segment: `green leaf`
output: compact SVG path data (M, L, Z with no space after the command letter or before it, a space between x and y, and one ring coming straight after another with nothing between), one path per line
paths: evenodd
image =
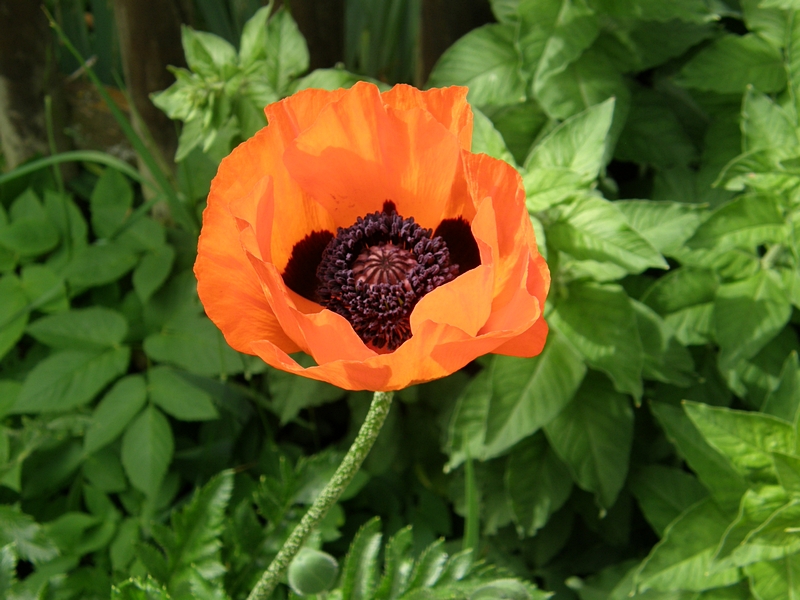
M97 182L90 198L91 221L93 230L98 237L110 237L122 224L129 214L133 204L133 190L127 179L118 171L112 168L106 168Z
M506 146L518 164L522 164L529 153L533 143L536 138L548 124L549 119L537 102L528 99L528 101L504 106L489 106L485 108L484 114L491 119L495 129L501 134Z
M638 399L642 393L641 375L643 367L643 351L637 327L636 315L626 293L620 286L585 283L576 283L569 286L567 298L558 303L549 318L551 326L564 336L584 357L590 366L608 374L618 391L631 394Z
M320 406L339 399L343 394L342 390L327 383L301 377L287 372L275 370L270 372L268 376L268 382L271 399L271 408L280 418L281 424L285 424L294 419L305 408ZM304 366L309 366L313 364L309 356L301 356L298 361Z
M682 409L659 402L651 402L651 410L664 430L670 442L674 444L681 457L686 461L720 506L727 510L735 511L738 506L740 498L747 488L744 478L735 470L729 461L706 441Z
M291 80L307 70L309 65L309 55L305 40L298 28L290 13L282 6L270 20L267 26L266 69L266 76L272 88L279 94L283 95L287 93Z
M569 470L548 445L543 435L539 434L528 438L515 447L510 454L506 468L505 479L507 492L519 536L532 536L547 523L549 517L565 503L571 493L572 485Z
M89 455L116 439L145 405L147 393L144 379L139 375L131 375L118 380L99 402L93 413L91 423L86 433L84 441L84 452Z
M200 389L194 386L172 369L167 367L155 367L148 370L148 390L151 401L167 413L176 418L183 421L203 421L217 419L219 415L209 395Z
M294 593L302 596L321 593L330 589L334 583L338 574L338 564L335 558L327 553L306 547L302 547L292 560L287 570L287 576L290 587Z
M131 578L117 585L112 586L111 597L112 600L171 600L170 596L166 589L150 577L143 581L139 578Z
M533 148L524 165L524 169L528 171L540 168L551 169L567 169L579 175L582 183L589 183L595 180L604 165L607 139L614 111L615 101L611 98L567 119L546 136L542 141Z
M351 600L367 600L371 598L376 588L378 581L378 557L381 547L381 524L379 518L373 517L359 529L354 538L343 565L339 587L343 598Z
M500 455L519 441L535 432L555 418L572 399L586 374L586 367L580 355L563 336L553 331L540 355L530 359L501 356L495 358L492 367L492 393L486 417L485 434L485 453L479 457L485 459Z
M520 72L520 57L515 46L516 28L510 25L490 24L471 31L447 49L435 65L428 82L430 87L441 87L449 85L463 85L469 87L468 100L476 106L511 104L525 100L525 85Z
M172 430L166 418L157 408L151 406L142 411L139 415L127 428L123 437L121 453L122 463L128 478L134 486L151 498L155 497L172 459L174 448Z
M566 119L611 98L615 98L617 114L625 115L630 99L630 93L621 73L611 61L601 52L595 52L590 49L577 60L569 65L563 72L553 75L549 80L548 85L540 89L536 98L552 119Z
M680 386L690 386L694 381L694 364L691 356L685 348L676 342L663 319L647 306L634 300L630 300L636 312L637 326L644 353L643 370L643 377Z
M554 221L547 230L548 240L554 246L579 259L613 262L632 273L639 273L649 268L667 268L667 263L657 250L644 238L629 225L621 212L611 202L599 197L584 195L569 203L556 207L553 211Z
M575 481L581 488L594 493L598 505L607 510L613 505L626 478L633 434L633 412L628 398L614 390L605 378L591 373L585 380L570 404L544 428L549 442L555 452L567 465Z
M769 242L780 242L786 239L788 232L786 218L782 213L779 199L772 195L744 195L716 209L697 229L687 243L688 247L725 249L738 246L753 247Z
M134 270L132 279L135 292L143 304L147 302L155 291L157 291L166 280L172 268L175 257L175 252L171 246L165 245L160 248L149 252L143 256L141 260Z
M666 22L678 19L693 22L705 22L714 19L715 15L710 11L707 3L702 0L672 0L668 2L663 2L659 0L600 0L598 4L604 12L616 17L629 18L646 21L662 21Z
M800 549L800 537L798 533L797 524L800 517L800 500L795 498L790 500L766 517L765 521L750 531L741 543L733 552L730 558L732 563L738 566L746 565L763 560L770 560L779 559L797 553Z
M138 258L134 252L116 243L110 243L103 245L91 245L80 249L66 268L65 275L70 285L79 288L86 288L102 285L115 281L123 276L136 265Z
M239 62L242 68L246 69L258 61L265 58L267 43L267 21L272 8L272 2L268 6L264 6L258 9L253 15L245 24L242 30L239 53Z
M38 319L28 326L27 333L45 345L58 349L102 350L106 348L118 346L125 338L128 328L125 318L117 312L100 306L96 306L88 308L71 310L43 317Z
M186 316L172 321L163 328L161 332L148 336L144 341L144 350L152 360L176 365L198 375L216 375L223 373L230 375L241 372L244 368L240 355L230 348L215 325L204 316Z
M209 78L219 74L230 74L238 62L237 53L231 44L219 36L207 32L197 31L185 25L181 27L182 43L187 63L190 69L204 77Z
M760 529L779 512L786 508L791 499L781 486L772 486L766 485L748 490L742 498L738 516L727 529L714 556L714 560L718 562L714 570L749 564L763 560L769 560L780 557L748 543L748 539Z
M335 90L341 88L349 88L359 81L369 81L377 85L381 91L385 91L389 89L387 85L379 80L375 80L360 74L350 72L342 68L337 67L329 69L316 69L304 77L294 80L290 86L290 92L295 93L302 90L312 88L330 90Z
M9 593L13 585L17 582L16 575L16 569L17 559L15 547L10 543L0 547L0 593L5 597L9 597Z
M740 361L753 357L771 340L781 331L791 316L792 307L782 288L779 276L774 271L762 270L755 275L741 281L721 285L718 289L714 305L714 329L720 348L719 364L722 371L731 369Z
M700 591L730 585L739 580L741 576L738 570L734 568L714 573L710 570L713 553L729 522L728 516L719 509L712 500L708 499L696 504L686 511L666 529L664 537L654 548L638 570L635 578L639 593L649 590L664 591L682 590L691 591Z
M701 50L684 65L677 78L679 83L690 88L721 93L743 93L749 84L764 93L779 92L786 85L786 76L780 52L755 34L738 35L727 34Z
M21 275L22 286L30 304L41 312L50 313L58 312L69 309L69 300L67 296L63 278L58 275L48 266L37 264L30 264L23 267Z
M483 114L480 110L473 108L474 124L471 151L474 153L484 153L509 163L513 166L517 166L515 160L506 146L503 136L496 130L490 119Z
M118 493L128 491L128 483L116 448L111 446L106 447L93 453L84 460L82 467L82 474L96 489L108 493ZM86 444L84 444L84 454L86 451ZM123 424L127 425L128 420Z
M10 225L0 226L0 245L22 257L33 257L41 255L55 248L59 242L59 233L53 224L45 217L39 218L24 217L14 220Z
M765 149L775 150L782 156L796 156L800 142L797 135L795 122L790 114L768 96L749 87L745 93L742 111L742 119L741 124L743 144L742 150L746 152Z
M14 274L9 274L0 278L0 358L6 355L23 335L28 319L29 314L27 310L28 300L21 282Z
M703 219L702 208L697 205L666 201L638 200L623 200L614 202L614 206L621 211L630 225L640 234L659 252L667 255L683 246L687 239L692 235Z
M744 569L750 579L750 584L754 595L760 600L800 600L800 555L794 554L779 560L761 562L749 565ZM793 0L784 0L788 2Z
M31 562L36 565L40 565L58 557L58 549L34 518L24 513L16 506L0 505L0 545L4 546L13 542L16 551L20 558Z
M645 517L659 536L663 537L666 527L682 513L691 506L708 496L708 492L694 476L681 469L654 464L650 464L639 470L630 479L630 489L636 498Z
M749 411L742 411L685 401L684 408L687 414L709 444L730 460L735 469L750 480L773 482L777 479L770 452L792 453L794 449L794 430L791 425L780 419L771 416Z
M33 413L63 411L82 405L90 401L110 382L127 371L130 358L130 348L120 347L99 352L93 352L82 350L64 350L56 352L37 364L26 377L16 402L12 410L17 413Z
M787 491L792 493L796 493L800 492L800 460L797 456L776 452L771 453L777 476L781 486Z
M787 358L783 365L778 386L768 394L761 408L761 412L775 416L791 423L795 423L800 405L800 364L798 364L798 353L793 351Z

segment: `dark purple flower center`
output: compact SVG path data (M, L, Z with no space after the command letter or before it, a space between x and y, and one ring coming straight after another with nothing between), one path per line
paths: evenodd
M404 218L397 213L394 203L386 201L382 210L359 218L349 228L339 228L335 236L328 232L314 232L295 246L283 276L289 288L346 318L364 342L375 349L395 350L411 336L410 315L419 300L431 291L480 264L478 249L467 222L462 219L447 219L437 229L441 236L418 225L412 217ZM313 278L308 276L311 265L316 267ZM452 256L459 256L456 264ZM452 242L455 252L448 246Z

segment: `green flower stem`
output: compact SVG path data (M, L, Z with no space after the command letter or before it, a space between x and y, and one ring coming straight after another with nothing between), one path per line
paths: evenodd
M268 600L282 576L312 530L319 524L353 479L377 438L391 406L394 392L375 392L367 415L356 438L333 476L288 538L249 596L247 600Z

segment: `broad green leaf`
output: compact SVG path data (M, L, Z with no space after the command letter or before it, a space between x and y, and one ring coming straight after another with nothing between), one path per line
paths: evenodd
M789 82L789 89L793 92L795 114L800 114L800 19L796 19L796 13L787 18L786 49L785 47L786 61L786 66ZM800 2L797 0L762 0L762 6L767 7L771 4L776 4L780 2L787 4L795 4L790 8L793 10L800 10Z
M603 12L616 17L631 18L647 21L671 21L677 19L695 22L705 22L714 19L715 15L710 11L707 3L702 0L672 0L668 2L663 2L659 0L599 0L596 4L602 8Z
M694 364L690 353L674 339L668 327L662 318L647 306L634 300L630 300L636 312L637 326L644 354L643 369L643 377L680 386L687 386L693 383Z
M800 554L794 554L778 560L761 562L745 566L745 571L750 579L750 584L754 595L760 600L800 600Z
M0 593L7 598L12 587L17 581L16 574L17 557L14 545L9 543L0 548Z
M778 276L774 271L763 270L755 275L741 281L722 285L718 288L714 306L714 329L720 348L719 362L721 370L725 371L735 366L738 361L751 358L779 333L791 316L792 307L783 290Z
M800 459L796 456L773 451L772 457L778 479L782 487L789 492L797 494L800 493Z
M515 160L506 146L503 136L497 131L491 121L479 109L473 109L474 124L471 151L474 153L484 153L509 163L514 166L517 166Z
M41 255L55 248L59 242L59 233L55 226L45 217L39 218L24 217L14 220L8 225L0 227L0 245L15 254L22 257L33 257Z
M153 293L159 289L170 273L175 257L175 252L171 246L165 245L144 255L134 270L132 278L134 289L142 303L147 303Z
M141 216L129 224L120 235L116 237L115 243L134 252L150 252L159 251L165 246L166 240L166 234L164 226L153 218Z
M23 267L21 275L22 285L29 302L37 310L47 313L54 313L69 309L69 303L63 278L58 275L48 266L37 264L30 264Z
M151 406L142 411L139 415L127 428L123 436L121 453L122 463L128 478L135 487L150 497L155 497L172 459L174 448L172 430L167 419L157 408Z
M294 93L301 90L312 88L318 89L335 90L341 88L349 88L359 81L369 81L377 85L381 91L385 91L390 88L384 83L378 80L374 80L360 74L350 72L342 68L336 68L327 69L316 69L307 75L303 77L296 79L290 84L290 92Z
M548 240L551 244L577 258L584 260L608 261L620 266L632 273L639 273L649 268L667 268L667 263L657 250L643 237L630 226L621 212L611 202L599 197L584 195L567 204L561 205L554 209L554 221L547 230Z
M16 402L12 410L17 413L31 413L63 411L82 405L90 401L110 382L127 371L130 357L130 350L127 346L96 352L81 350L60 350L38 363L30 372L24 382Z
M542 168L538 168L523 172L523 181L526 191L526 202L528 210L533 213L546 210L552 206L578 195L584 195L589 185L583 182L581 175L565 168L548 169Z
M791 423L795 423L800 405L800 369L797 352L792 352L784 362L778 386L768 394L761 408L761 412L775 416Z
M66 268L65 276L70 285L79 288L85 288L102 285L115 281L123 276L136 265L138 258L134 252L116 243L109 243L104 245L92 245L80 249Z
M352 600L367 600L372 597L378 582L378 557L381 547L381 521L375 516L361 527L354 538L343 564L339 586L343 597Z
M649 590L663 591L683 590L688 591L700 591L730 585L742 578L738 570L734 568L714 573L710 569L713 553L730 520L728 516L718 508L712 500L706 498L688 509L666 529L664 537L652 550L637 572L635 577L639 593Z
M181 318L170 322L158 333L148 336L144 341L144 350L152 360L169 363L183 368L198 375L236 374L242 371L244 367L240 355L228 346L218 329L205 316Z
M726 510L735 511L739 505L739 500L747 488L744 478L733 467L729 461L706 441L682 409L659 402L652 402L650 406L669 439L675 446L680 456L686 461L720 506Z
M483 112L486 116L490 118L496 130L501 134L506 146L518 164L522 164L525 160L535 139L549 123L549 119L538 104L532 100L504 106L487 106Z
M515 46L515 27L510 25L491 24L473 30L460 39L446 50L436 64L429 78L428 85L434 87L440 87L448 85L463 85L469 87L469 101L478 107L491 104L502 105L519 102L525 100L525 85L520 72L520 57Z
M99 305L83 309L75 309L39 318L27 327L27 333L45 345L58 349L100 350L118 346L125 338L128 328L125 318L117 312Z
M732 562L738 566L742 566L763 560L771 560L780 559L800 551L800 536L798 532L797 524L800 517L800 500L794 498L776 510L760 525L748 533L740 546L735 549L731 557Z
M551 421L572 399L586 374L586 367L581 356L564 337L556 332L551 332L548 342L540 355L530 359L501 356L495 358L492 367L492 393L485 424L485 453L480 458L485 459L500 455L519 441L532 434Z
M688 240L687 245L694 248L711 248L723 249L739 246L752 247L769 242L782 242L788 234L786 218L782 213L779 199L772 195L744 195L718 208L697 228L693 236Z
M776 477L771 452L791 453L794 449L794 431L792 426L783 420L771 416L749 411L742 411L685 401L683 406L687 414L708 443L728 459L738 472L753 481L775 481Z
M266 64L265 70L267 79L274 90L279 94L287 94L289 82L308 69L309 63L309 54L305 40L288 10L282 6L268 22L266 41L267 45L265 54Z
M82 467L82 474L96 489L106 493L115 493L124 492L129 488L117 449L112 446L107 446L102 449L93 453L84 460ZM84 444L84 452L86 452L86 444ZM124 422L126 426L129 419Z
M591 107L569 118L557 127L535 146L525 161L524 168L528 172L540 168L549 169L567 169L578 174L582 183L589 183L595 180L604 164L607 139L614 111L615 102L613 98Z
M717 275L713 271L688 267L682 267L672 270L658 280L642 295L642 301L664 317L666 326L672 331L678 341L685 345L708 343L712 329L712 321L715 295L718 287Z
M626 478L633 434L633 412L628 398L614 390L604 377L597 375L589 375L570 404L544 428L547 438L556 454L566 463L575 481L581 488L594 493L596 501L601 508L608 509L613 505Z
M602 52L595 52L590 49L577 60L569 65L564 71L554 75L549 80L548 85L540 89L536 98L551 118L558 119L566 119L611 98L615 98L615 108L617 114L624 116L630 101L630 92L619 70Z
M0 278L0 358L6 355L23 335L28 319L29 314L27 308L28 300L20 280L14 274L9 274Z
M448 437L445 449L450 458L446 467L448 471L462 464L468 457L475 458L482 456L484 449L484 442L488 413L492 392L492 385L491 368L485 368L473 378L458 397L452 416L448 425Z
M660 253L668 255L673 251L683 246L686 241L700 224L702 220L702 209L696 205L665 201L660 202L649 200L624 200L615 202L614 206L622 212L629 224L649 242Z
M222 75L230 75L238 62L238 58L234 47L221 37L210 33L194 30L187 26L183 26L181 31L183 48L187 63L190 69L204 77L210 77Z
M784 328L753 357L744 361L740 361L733 369L723 374L729 388L739 395L747 398L748 403L754 407L763 405L767 395L779 385L782 364L791 352L800 352L800 343L795 332L790 328Z
M796 156L800 141L797 136L796 125L792 117L788 112L766 95L749 87L745 93L743 105L741 126L744 152L765 149L775 150L782 156Z
M4 417L9 411L14 404L21 388L21 383L9 380L0 380L0 418Z
M715 570L748 564L773 558L769 556L759 556L760 552L755 547L748 547L746 540L751 534L762 526L778 511L784 508L790 501L790 497L783 488L779 486L767 485L749 489L742 498L737 518L730 524L721 540L713 559L719 563L715 566Z
M547 88L554 76L564 71L567 66L578 58L592 43L600 31L600 21L585 0L564 0L556 2L549 0L520 0L520 36L519 43L526 70L535 66L533 82L533 93L538 96L543 89Z
M91 424L86 433L84 441L84 452L89 455L116 439L145 405L147 392L144 379L139 375L130 375L119 380L102 398L93 412Z
M54 559L58 554L58 550L54 543L46 534L40 524L36 522L34 518L22 512L19 507L5 504L0 506L0 545L4 546L13 542L16 552L20 558L31 562L35 565L40 565Z
M252 65L258 60L262 60L265 56L267 44L267 23L272 7L272 3L268 4L270 5L259 8L245 24L242 30L239 53L239 62L242 68L246 69Z
M721 93L742 93L750 83L759 91L767 93L780 91L786 85L786 76L780 52L761 38L753 34L739 35L727 34L701 50L684 65L677 78L679 83L690 88Z
M776 49L783 49L786 43L787 23L786 14L778 9L761 6L761 0L741 0L744 22L748 30L767 41Z
M155 367L148 370L148 391L151 401L167 413L176 418L183 421L203 421L217 419L219 415L209 395L202 390L194 386L172 369L167 367Z
M539 434L526 439L512 450L506 468L505 478L506 488L519 535L532 536L547 523L549 517L561 507L568 498L572 489L572 482L569 471L562 461L557 457L547 443L543 435Z
M641 374L643 366L643 352L637 327L635 311L623 289L615 285L603 285L587 283L576 283L569 287L567 297L558 303L549 318L551 326L564 336L583 355L589 365L608 374L618 391L631 394L638 399L642 392Z
M630 480L630 489L636 498L645 517L658 535L662 538L666 527L688 508L707 496L708 492L694 476L681 469L654 464L650 464L634 473Z
M97 182L90 198L91 221L93 230L98 237L110 237L122 224L128 216L133 204L133 190L126 177L116 170L110 167L105 169L103 173Z

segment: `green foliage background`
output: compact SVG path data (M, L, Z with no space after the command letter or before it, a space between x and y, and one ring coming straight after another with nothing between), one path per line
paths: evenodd
M473 30L444 53L428 85L466 85L475 114L474 150L507 160L523 174L530 215L554 278L546 313L552 332L542 355L533 359L488 356L446 379L402 391L366 466L290 571L291 595L336 598L546 598L591 600L800 599L800 371L797 330L800 301L800 249L793 225L800 219L800 1L790 0L493 0L496 23ZM266 8L243 25L239 47L212 33L183 30L188 70L175 69L177 82L153 101L182 125L175 185L144 194L129 167L85 153L86 169L67 188L47 171L30 167L0 177L0 598L242 599L333 471L366 412L368 396L288 375L231 350L201 310L191 269L197 219L217 163L236 143L264 125L262 106L305 87L336 88L366 77L339 68L309 72L307 47L288 11ZM161 199L180 203L182 226L152 216L149 208Z

